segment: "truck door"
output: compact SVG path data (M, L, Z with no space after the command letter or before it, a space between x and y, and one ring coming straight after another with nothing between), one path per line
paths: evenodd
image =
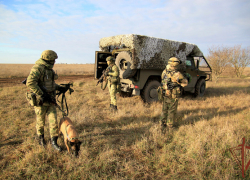
M184 88L185 91L189 91L191 90L195 87L197 80L197 69L195 64L194 63L193 57L188 57L186 60L186 73L189 73L190 74L192 78L190 83Z
M103 70L105 70L108 66L106 60L107 57L112 55L112 53L108 52L96 51L95 54L95 67L94 71L95 75L95 79L99 79L101 77Z

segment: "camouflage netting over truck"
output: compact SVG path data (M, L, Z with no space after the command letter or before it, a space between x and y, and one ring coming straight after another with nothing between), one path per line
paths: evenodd
M133 63L132 64L131 69L164 69L167 64L169 58L174 56L178 58L184 62L187 56L203 56L203 54L198 47L194 44L169 40L133 34L126 35L120 35L109 37L107 37L100 39L99 45L101 51L105 51L107 52L110 46L115 46L120 47L124 46L130 49L132 53L131 58Z

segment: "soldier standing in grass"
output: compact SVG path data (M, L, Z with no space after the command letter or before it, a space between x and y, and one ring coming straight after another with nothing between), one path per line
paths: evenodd
M173 57L169 59L168 64L162 74L161 78L162 78L163 98L163 103L162 112L160 120L161 120L161 125L163 129L167 128L171 128L174 126L178 126L178 124L176 120L176 115L178 103L178 98L181 94L181 87L184 87L188 85L188 81L184 76L182 73L177 70L179 65L181 64L181 61L175 57Z
M108 84L109 91L111 99L110 108L112 110L117 111L117 103L116 94L118 90L117 87L118 87L120 83L119 70L117 66L115 64L115 59L111 56L110 56L106 58L106 59L108 66L105 72L105 76L107 76Z
M32 68L28 77L26 84L35 95L35 100L37 101L33 104L35 109L36 117L36 124L37 134L39 138L39 144L45 147L44 133L45 117L46 113L48 117L51 140L53 148L57 150L57 151L61 151L61 147L59 147L57 143L58 135L58 131L57 114L55 105L51 104L51 99L55 100L56 90L62 91L65 89L54 82L58 77L52 68L53 68L55 61L58 57L55 51L50 50L46 50L42 52L41 57L35 64ZM43 91L46 90L46 92Z

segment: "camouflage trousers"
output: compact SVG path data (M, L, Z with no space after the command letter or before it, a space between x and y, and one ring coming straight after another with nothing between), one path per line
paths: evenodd
M51 137L58 136L58 129L57 116L56 107L54 105L51 105L47 106L35 106L36 120L37 120L36 124L37 134L39 136L43 134L44 134L45 119L46 113L48 118L49 124L50 135Z
M179 123L176 120L176 115L178 103L178 98L171 98L164 96L163 95L163 100L162 113L160 118L162 125L171 126L176 125Z
M108 86L111 99L111 103L109 104L114 104L112 105L117 106L117 101L116 97L117 89L117 84L113 84L109 82Z

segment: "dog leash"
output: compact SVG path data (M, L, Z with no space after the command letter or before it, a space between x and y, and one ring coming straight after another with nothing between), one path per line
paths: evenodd
M66 99L65 93L61 93L60 94L56 94L58 95L57 100L59 103L61 103L61 107L63 112L64 112L63 114L63 118L64 116L68 116L69 113ZM62 95L61 100L60 102L58 99L61 94L63 94ZM66 112L65 114L64 108L64 103L66 108Z
M74 90L69 87L74 85L73 84L72 82L71 84L69 83L67 84L59 84L66 87L67 89L66 91L62 91L57 93L56 96L57 94L57 100L60 104L61 103L61 107L63 112L64 112L63 114L63 118L65 116L68 116L69 112L67 103L65 94L69 89L70 96L73 91L74 93ZM61 95L62 95L61 102L60 101L58 100L60 96ZM65 103L66 110L64 111L64 105Z

